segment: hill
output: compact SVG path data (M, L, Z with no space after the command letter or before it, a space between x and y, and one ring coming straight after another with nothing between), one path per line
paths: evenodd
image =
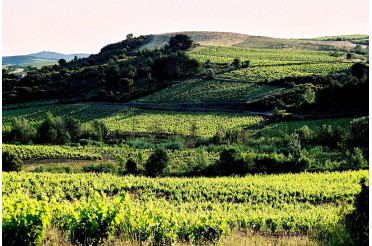
M2 57L2 66L7 67L20 68L24 68L30 65L30 66L39 67L57 64L58 59L72 60L76 56L79 58L85 58L89 56L89 54L80 53L74 54L65 54L54 52L47 51L43 51L41 52L35 53L27 55L11 56L6 56Z
M89 56L90 54L81 53L71 54L64 54L55 52L47 51L43 51L41 52L30 54L28 55L31 56L45 59L56 60L63 59L68 60L72 60L76 56L79 58L85 58Z
M27 67L29 65L37 67L40 67L49 65L53 65L57 63L57 61L55 60L39 58L34 56L24 55L20 55L22 56L10 56L2 57L2 66L4 67L23 68Z
M149 39L139 48L142 49L146 48L151 49L163 47L168 41L170 37L179 34L184 34L188 35L193 39L195 43L198 43L203 46L213 45L216 46L228 46L261 49L280 49L303 50L330 51L328 50L349 50L355 47L357 45L349 40L329 40L307 39L292 39L276 38L261 36L257 36L242 34L227 32L192 31L180 32L150 35Z

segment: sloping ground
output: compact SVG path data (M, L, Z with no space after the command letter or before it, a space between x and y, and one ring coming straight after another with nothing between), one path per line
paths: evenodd
M8 66L25 67L29 65L37 67L40 67L49 65L53 65L57 63L57 61L55 60L51 60L25 55L27 56L16 56L2 57L2 66Z
M145 45L141 47L141 49L145 48L152 49L161 47L165 46L168 42L170 37L179 34L185 34L191 36L194 42L203 45L227 46L231 46L239 43L244 41L250 36L245 34L241 34L228 32L209 32L205 31L201 32L193 31L188 32L179 32L160 34L151 35L148 41Z
M355 45L349 41L318 41L310 40L288 39L275 38L242 34L227 32L219 32L197 31L191 31L187 32L179 32L160 34L151 35L149 39L140 49L146 48L151 49L163 47L168 41L170 37L179 34L188 34L194 41L194 42L204 46L212 45L217 46L231 46L262 49L285 49L308 50L348 50L355 47Z

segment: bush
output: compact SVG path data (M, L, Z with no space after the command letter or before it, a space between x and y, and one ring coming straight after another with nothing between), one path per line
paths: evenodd
M369 186L365 185L366 180L363 178L361 182L362 189L356 199L355 206L355 210L351 214L346 216L346 222L347 226L350 231L350 236L354 243L353 245L368 245L369 241Z
M135 175L139 173L138 172L137 163L133 160L135 159L129 158L126 163L125 168L126 166L126 173L129 174Z
M151 153L151 155L145 164L145 168L146 174L153 177L162 175L164 173L164 169L168 166L170 159L166 150L162 149L156 149L152 155Z
M369 144L369 138L366 136L369 136L369 117L364 117L362 118L356 119L351 122L351 135L348 142L349 142L349 146L352 146L364 148L368 148Z
M22 160L16 155L12 153L8 152L3 152L2 155L2 171L9 172L14 171L18 172L21 171L23 164Z
M223 175L240 174L246 173L244 160L242 156L240 151L234 148L226 148L221 152L220 157L220 159L218 165L219 170Z
M96 146L100 146L103 144L100 142L88 139L80 139L79 142L80 145L82 146L91 145Z
M365 162L362 151L358 148L354 148L354 152L352 156L351 155L351 160L350 160L352 167L357 168L361 167L363 166Z
M299 137L300 142L305 143L305 144L310 142L312 139L313 134L314 134L312 130L306 125L305 125L300 128L296 130L295 129L295 133L297 133Z
M82 167L82 171L85 172L105 173L114 173L116 172L116 168L114 164L111 162L101 162L103 163L88 165L86 165Z
M208 71L206 75L206 79L209 80L213 80L215 77L215 73L213 69L208 69Z

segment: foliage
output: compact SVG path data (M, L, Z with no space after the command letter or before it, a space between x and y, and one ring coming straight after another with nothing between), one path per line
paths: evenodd
M355 245L368 245L369 241L369 186L365 185L366 180L362 177L361 184L362 188L360 193L357 195L355 203L355 210L350 214L346 216L346 222L347 226L350 231L350 236L353 240Z
M126 161L126 162L125 166L127 174L131 174L134 175L138 174L138 171L137 164L134 159L130 158Z
M145 164L145 170L147 175L152 176L161 176L164 172L164 170L169 164L170 159L166 150L162 149L156 149L154 152L149 158Z
M245 170L245 163L243 158L239 150L232 148L225 148L221 153L220 157L220 161L218 165L218 169L220 169L220 172L225 175L236 174L242 174L247 172L247 170Z
M7 151L3 151L2 154L2 171L9 172L14 171L18 172L21 171L23 163L22 160L20 160L18 156L11 152Z
M23 143L27 143L31 141L35 140L36 134L36 129L31 125L29 121L24 118L20 117L21 118L16 118L12 123L10 135L10 137L13 141Z
M7 202L3 202L2 225L2 243L6 245L41 245L46 227L50 222L50 209L46 202L40 202L34 199L28 199L25 195L11 198L7 197Z
M86 165L82 167L82 171L85 172L103 173L116 173L117 169L113 163L108 161L109 162L104 162L97 164Z
M178 34L174 36L172 36L169 40L169 47L172 51L176 51L180 50L185 51L191 48L193 43L193 41L190 36L183 34Z

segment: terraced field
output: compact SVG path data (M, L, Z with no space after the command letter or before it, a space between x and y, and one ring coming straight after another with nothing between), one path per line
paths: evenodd
M250 66L255 66L272 65L289 64L315 63L324 62L336 62L342 59L338 57L331 56L332 52L314 51L299 51L283 50L261 49L252 49L229 47L208 46L208 47L191 51L190 56L202 62L209 60L213 63L231 63L233 59L237 58L243 61L246 60L250 60Z
M34 108L10 110L4 111L3 124L3 131L9 130L12 119L19 117L24 117L35 125L41 124L47 112L51 112L56 116L70 116L80 120L89 128L91 122L95 119L103 120L111 131L119 130L124 133L158 133L180 135L188 136L192 134L202 137L208 137L212 136L220 129L226 130L231 129L239 129L256 125L263 120L262 117L250 116L242 114L216 113L187 113L167 111L169 112L143 110L132 108L123 109L122 107L77 105L59 105L55 106L37 107ZM192 127L194 132L192 133Z
M259 67L247 68L236 70L218 75L217 78L240 80L255 82L270 81L278 79L282 79L288 77L302 77L314 75L326 75L336 73L347 72L353 64L351 63L321 63L317 64L304 64L298 65L276 66Z
M243 102L253 101L264 96L284 91L287 89L278 86L262 85L251 83L228 81L197 79L192 79L190 80L186 80L160 91L145 97L138 100L140 102L152 102L156 103L167 102L175 102L179 103L186 102L203 102L226 101L245 101Z

